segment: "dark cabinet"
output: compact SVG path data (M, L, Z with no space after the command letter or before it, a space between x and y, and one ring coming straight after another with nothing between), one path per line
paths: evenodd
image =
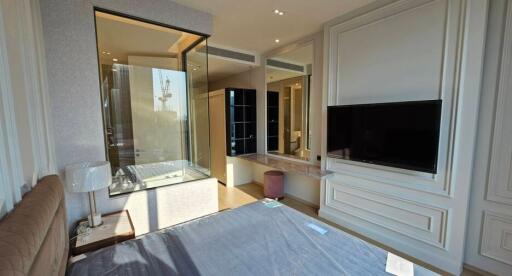
M256 153L256 135L257 131L256 120L256 90L249 89L227 88L225 90L226 123L227 155L232 156L251 153Z
M279 120L279 93L274 91L268 91L267 94L267 151L277 151L278 149Z

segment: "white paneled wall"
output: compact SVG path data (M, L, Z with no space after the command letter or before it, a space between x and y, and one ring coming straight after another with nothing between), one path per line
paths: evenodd
M343 16L333 20L325 25L326 65L327 73L324 110L324 126L326 105L335 105L439 99L443 101L437 175L328 158L323 164L323 168L336 172L322 183L320 215L353 230L456 275L461 271L464 254L464 236L468 203L479 97L487 11L487 2L470 0L400 0L391 2L383 2L380 7L362 12L357 15Z
M45 175L55 173L55 164L53 140L48 114L49 109L45 68L44 50L41 31L41 22L38 0L25 0L13 1L1 0L0 5L0 151L0 197L4 200L5 210L9 211L21 198L22 193L30 189L37 179Z
M477 146L475 150L476 158L474 165L469 221L467 230L465 262L470 265L497 275L512 275L512 108L512 43L512 1L496 0L490 3L489 21L484 72L484 82L482 88L482 100L479 114Z

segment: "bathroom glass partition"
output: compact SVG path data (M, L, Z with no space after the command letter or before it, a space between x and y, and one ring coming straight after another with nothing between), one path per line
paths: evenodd
M187 141L189 145L188 150L192 166L208 175L210 174L209 114L208 74L207 53L207 40L204 39L191 46L189 50L185 51L184 58L185 67L187 71L188 107L190 111L190 118L188 126L190 135Z
M101 94L104 125L106 155L111 164L113 176L113 183L110 188L110 196L200 179L209 177L209 133L207 75L206 65L207 53L197 53L197 47L206 43L207 37L108 13L103 11L95 11L98 54L100 66Z

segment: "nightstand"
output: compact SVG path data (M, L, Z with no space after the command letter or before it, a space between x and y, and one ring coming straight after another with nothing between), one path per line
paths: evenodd
M135 231L128 211L126 210L121 211L108 214L102 216L103 224L95 228L91 228L87 233L80 234L71 241L71 251L74 256L87 252L92 251L131 239L135 238ZM82 220L77 224L86 223L86 220ZM75 232L74 235L78 235Z

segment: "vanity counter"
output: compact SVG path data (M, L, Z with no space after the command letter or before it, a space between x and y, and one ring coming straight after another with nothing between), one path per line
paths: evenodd
M257 163L280 170L287 172L294 173L318 179L321 179L326 176L333 173L329 171L321 170L320 166L311 164L274 157L270 155L260 154L250 154L248 155L241 155L236 157L246 160Z

